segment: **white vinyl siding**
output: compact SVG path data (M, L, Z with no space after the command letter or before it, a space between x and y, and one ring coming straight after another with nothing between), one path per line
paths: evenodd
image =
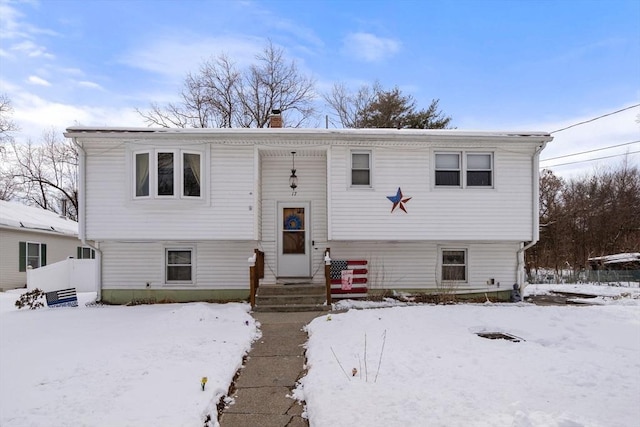
M46 263L48 265L76 256L77 247L80 242L76 237L72 236L60 235L57 233L49 233L6 228L0 228L0 267L0 289L12 289L26 286L26 271L20 271L20 254L19 247L21 242L31 241L46 245Z
M460 250L460 246L449 242L334 242L330 244L332 259L358 260L363 259L368 261L368 288L373 289L435 289L443 285L450 289L453 285L461 290L484 289L502 290L511 289L516 280L518 242L468 242L464 244L466 267L466 281L443 283L441 279L442 265L441 260L442 250ZM494 284L490 285L492 278Z
M101 141L99 144L86 143L86 236L88 240L142 240L146 239L161 240L235 240L254 240L254 179L254 166L253 147L224 147L199 144L192 147L185 143L181 153L201 153L201 197L149 197L139 200L132 197L134 176L133 156L126 153L129 148L141 148L140 152L155 152L156 148L142 147L138 143L133 147L128 147L120 142ZM127 158L131 159L130 163L125 162ZM156 188L153 182L150 187Z
M290 171L291 161L290 157L274 155L267 152L261 156L261 194L262 198L261 209L262 213L261 230L261 248L265 254L265 277L262 283L276 283L276 262L278 202L310 202L309 214L311 219L309 239L314 243L311 250L311 272L313 276L312 282L317 284L324 283L323 266L324 249L327 245L327 202L326 183L327 175L326 156L324 152L318 151L313 153L306 153L299 152L296 156L296 166L299 178L299 183L296 196L292 196L288 183L288 175ZM343 187L346 187L343 180Z
M493 147L487 151L460 149L458 153L491 154L492 168L492 187L472 187L468 189L435 186L435 153L453 153L445 148L435 150L431 147L406 149L376 147L375 164L376 185L371 191L349 191L345 183L350 174L349 149L345 147L332 146L329 177L331 199L329 216L330 220L329 239L334 240L386 240L390 241L443 240L465 241L470 240L495 240L528 241L533 239L532 146L511 144L505 149ZM391 213L392 204L387 197L396 195L398 188L402 190L403 197L412 199L405 203L406 213L398 209Z
M249 266L246 259L253 254L255 246L252 242L219 241L181 242L121 242L110 241L101 244L103 271L103 289L247 289L249 285ZM191 261L192 265L192 283L166 282L166 249L183 249L185 248L193 249Z

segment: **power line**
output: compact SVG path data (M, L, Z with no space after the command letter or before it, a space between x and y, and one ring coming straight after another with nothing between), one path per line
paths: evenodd
M630 109L635 108L640 106L640 104L636 104L631 106L609 113L600 116L568 126L551 132L549 133L552 134L572 128L580 125L595 121L596 120L609 116L625 111Z
M637 151L629 152L613 155L590 159L577 161L569 162L553 165L542 167L539 168L541 169L545 169L550 168L567 165L592 161L599 160L616 157L631 154L640 153L640 150Z
M629 145L640 142L640 140L635 140L637 141L633 141L625 143L609 146L591 150L576 153L559 156L546 159L541 159L540 162L554 160L562 158L575 156L578 155L585 154L598 151Z

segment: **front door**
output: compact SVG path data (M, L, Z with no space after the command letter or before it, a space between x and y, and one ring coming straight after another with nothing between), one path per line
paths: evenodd
M311 265L311 251L309 226L310 222L309 202L282 202L278 204L278 241L277 248L278 254L277 271L278 277L310 277Z

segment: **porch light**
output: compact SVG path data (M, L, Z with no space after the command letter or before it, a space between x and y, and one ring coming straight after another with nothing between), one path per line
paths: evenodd
M292 150L291 155L292 153L292 165L291 174L289 178L289 185L292 190L292 196L296 196L296 189L298 185L298 179L296 175L295 162L295 156L296 152Z

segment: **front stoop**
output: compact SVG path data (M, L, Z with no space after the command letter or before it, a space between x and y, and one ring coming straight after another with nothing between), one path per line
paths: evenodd
M311 311L329 311L331 307L326 305L326 289L324 285L302 284L296 284L294 285L263 285L259 287L256 296L255 312L288 312Z

